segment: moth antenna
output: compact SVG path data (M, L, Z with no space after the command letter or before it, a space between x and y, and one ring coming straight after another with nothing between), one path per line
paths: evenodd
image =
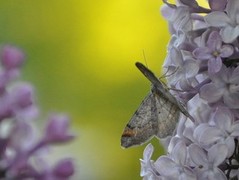
M177 71L179 67L176 67L172 73L170 74L166 74L170 71L169 70L168 68L165 73L160 77L158 78L160 79L168 77L174 74L175 72L176 74L176 70Z
M148 67L147 60L145 53L145 52L144 48L142 51L144 60L145 62L146 67Z
M158 80L165 79L167 77L168 77L174 74L178 69L178 67L170 74L166 74L170 71L169 70L168 68L165 73L157 79L160 79ZM171 87L168 87L166 83L163 81L161 81L163 85L166 89L171 90Z

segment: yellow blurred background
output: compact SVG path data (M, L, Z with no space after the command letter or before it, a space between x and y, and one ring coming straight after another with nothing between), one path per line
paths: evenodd
M160 75L161 66L166 54L166 48L169 38L166 21L162 17L159 12L161 0L82 0L26 0L22 1L16 0L2 0L0 4L0 42L13 44L23 49L27 56L27 60L23 70L23 79L32 83L36 88L37 100L42 112L42 117L46 117L49 112L66 112L71 116L73 132L77 135L77 139L72 143L54 148L54 157L69 156L73 157L76 164L76 176L72 179L91 180L123 180L135 180L140 179L140 159L143 155L144 146L125 149L120 148L120 138L124 127L150 89L150 84L135 67L134 62L139 61L145 63L142 51L145 51L148 66L155 74ZM154 138L153 142L156 148L154 159L162 152L158 142Z

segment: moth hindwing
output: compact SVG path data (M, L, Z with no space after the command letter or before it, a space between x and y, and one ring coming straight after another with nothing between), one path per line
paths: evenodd
M176 99L155 75L147 68L141 63L137 62L136 65L139 70L147 77L152 84L152 88L150 93L142 102L126 126L123 132L121 139L121 146L127 148L135 145L139 145L143 144L148 141L155 136L159 138L164 138L172 134L175 129L177 123L181 112L188 117L192 118L187 111Z

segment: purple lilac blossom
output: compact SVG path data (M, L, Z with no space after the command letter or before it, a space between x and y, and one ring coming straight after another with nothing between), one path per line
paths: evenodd
M220 70L222 66L222 58L225 58L231 56L233 53L233 47L229 45L222 45L222 41L220 36L218 32L216 31L212 31L214 32L211 32L206 43L206 47L200 47L196 48L193 52L193 54L196 58L197 59L201 61L205 60L208 61L208 71L210 74L214 74L220 71Z
M175 0L176 4L171 4L167 0L163 0L164 4L161 9L163 15L169 24L169 30L171 34L171 39L168 46L168 53L164 63L163 67L168 74L167 78L169 86L179 91L171 90L178 100L184 103L189 113L193 116L195 121L193 122L188 118L181 115L177 128L172 136L166 138L161 141L165 148L167 154L159 157L156 161L151 159L154 149L150 143L145 149L143 161L141 159L141 176L146 180L179 180L177 179L190 180L196 179L203 180L224 180L228 179L235 180L239 179L239 87L239 0L208 0L208 8L201 7L196 0Z
M24 54L19 48L9 45L1 46L0 59L1 66L0 73L0 158L0 179L15 179L22 180L26 179L47 180L68 180L74 173L74 167L72 159L66 158L59 161L54 165L50 165L47 159L49 156L46 150L51 146L57 143L62 143L69 142L74 137L69 130L69 118L65 115L61 115L55 114L50 116L43 135L39 135L36 126L36 122L39 112L34 96L34 88L30 84L19 80L21 69L20 69L25 61Z

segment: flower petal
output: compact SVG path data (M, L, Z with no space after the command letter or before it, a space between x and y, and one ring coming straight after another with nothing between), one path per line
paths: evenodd
M143 154L143 157L145 161L146 161L150 160L153 153L154 149L153 145L150 143L145 147Z
M220 48L221 48L222 42L221 37L217 31L212 31L214 32L211 32L208 38L207 44L207 48L208 47L212 50L214 51Z
M23 63L25 59L25 55L24 54L21 50L16 47L8 45L6 45L2 48L1 53L1 62L3 66L7 69L19 68Z
M174 47L172 47L169 53L170 57L171 60L174 65L177 66L181 67L183 64L183 57L181 51Z
M214 179L221 180L227 180L227 178L225 174L218 168L214 168L213 171L214 172L209 172L208 170L208 174L207 179L210 180L216 180ZM203 178L202 180L204 180Z
M189 155L194 164L198 166L203 165L208 163L208 161L206 151L202 149L202 148L195 144L191 144L193 145L190 145L188 149L189 153Z
M223 45L221 48L220 52L220 56L224 58L227 57L231 56L233 54L234 50L232 46L228 45Z
M198 47L200 48L196 48L193 52L193 54L197 59L204 60L209 60L207 59L212 58L211 50L207 47Z
M226 94L224 97L223 95L223 100L226 105L230 108L234 109L238 109L239 107L239 93L229 93L230 94Z
M197 126L194 130L193 135L194 139L198 140L198 138L199 140L202 133L203 130L204 132L204 128L205 129L209 126L208 123L201 123L201 124Z
M204 126L202 127L204 128L199 127L202 125L199 125L195 130L197 134L196 135L198 136L196 136L199 143L204 145L208 145L212 144L216 142L224 137L224 132L221 130L215 127L207 126L208 127ZM200 128L200 133L199 130L196 129L199 128Z
M239 75L239 66L234 69L230 78L230 83L233 84L239 84L239 77L238 79Z
M222 40L226 43L231 43L238 37L239 33L239 26L233 27L229 25L225 27L226 28L221 29L220 34L222 36Z
M155 165L155 167L158 172L164 176L177 176L178 174L178 170L174 161L168 157L166 156L161 156L156 160Z
M233 154L235 150L235 144L234 137L228 136L225 141L225 145L227 146L228 150L228 152L227 157L231 157Z
M177 143L173 150L171 155L172 155L174 161L179 164L182 165L184 165L186 161L187 155L187 151L185 143L182 141L181 141Z
M222 66L222 62L221 57L217 56L216 58L210 58L208 62L208 72L211 74L215 74L219 72Z
M232 127L232 131L231 136L235 136L233 137L238 136L239 136L239 122L237 121Z
M213 83L209 83L209 84L204 85L200 90L199 94L201 98L209 102L210 103L216 102L223 96L224 90L219 88Z
M226 7L226 11L230 18L235 18L235 15L238 14L239 8L239 1L237 0L229 0Z
M228 149L226 145L224 144L216 144L212 146L208 151L208 160L211 162L213 162L213 165L216 167L222 163L226 158L228 153Z
M229 112L229 109L221 107L220 107L218 108L217 108L216 112L215 112L213 117L214 121L219 128L226 131L230 131L231 129L232 124L234 119L232 118L234 118L231 112L230 110Z
M57 164L54 168L53 171L53 173L58 180L59 177L59 179L63 178L63 177L67 179L68 178L74 174L74 166L72 160L73 159L64 159L59 162Z
M186 72L186 78L189 78L194 76L198 73L199 69L199 64L194 60L185 60L184 65L184 69L186 70L185 74Z
M54 114L49 117L49 121L46 127L45 134L45 141L49 143L56 143L63 142L67 142L73 139L74 137L74 136L69 130L69 125L70 121L68 117L65 115L60 115Z
M214 27L222 27L226 26L231 22L230 18L225 14L227 13L217 11L213 11L215 12L212 12L204 17L205 21L210 25Z

